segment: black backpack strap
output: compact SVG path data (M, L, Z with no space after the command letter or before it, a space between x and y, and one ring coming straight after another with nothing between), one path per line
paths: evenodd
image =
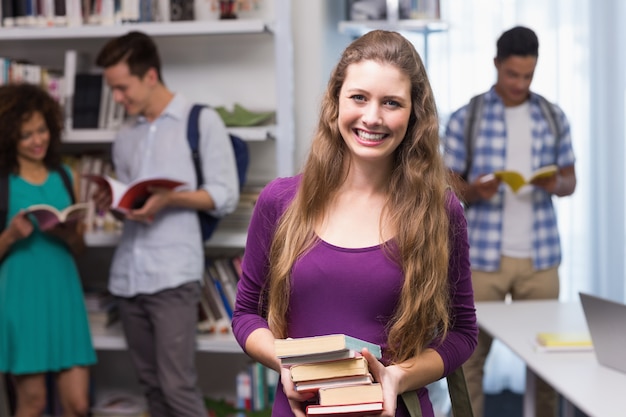
M74 204L76 203L76 199L72 182L67 170L62 166L56 170L59 174L67 190L71 200L71 203Z
M473 412L464 374L463 369L460 367L448 375L446 379L452 408L452 415L455 417L473 417ZM411 417L422 417L422 412L418 397L415 392L410 391L400 394Z
M562 127L558 116L553 105L544 97L540 95L536 94L539 100L538 101L541 111L545 118L547 123L555 138L555 165L558 165L558 156L562 133L561 130Z
M9 194L8 175L0 175L0 234L6 227L8 212L8 202Z
M466 167L464 172L461 177L467 181L471 169L473 158L473 152L475 145L476 139L479 133L480 127L479 119L482 115L484 103L484 94L473 96L470 101L467 108L464 135L466 150Z
M196 173L197 185L198 189L204 183L204 179L202 171L199 149L200 130L199 129L199 119L200 111L206 106L199 104L194 104L189 114L187 126L187 138L191 151L194 168Z

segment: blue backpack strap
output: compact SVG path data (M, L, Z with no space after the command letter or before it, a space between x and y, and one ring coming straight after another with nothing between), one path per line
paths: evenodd
M239 191L242 191L246 181L247 174L247 170L249 163L249 151L247 143L242 139L236 135L230 134L230 139L233 149L238 173L239 187Z
M199 129L199 117L201 110L206 106L194 103L189 114L187 126L187 138L191 151L197 182L197 187L200 187L204 182L201 164L199 149L200 130Z
M187 126L187 138L191 152L194 167L196 174L197 184L197 188L204 184L204 180L199 149L200 132L199 125L199 119L200 111L206 106L194 103L189 114ZM216 228L219 219L202 211L198 211L198 215L203 242L205 241L212 235Z

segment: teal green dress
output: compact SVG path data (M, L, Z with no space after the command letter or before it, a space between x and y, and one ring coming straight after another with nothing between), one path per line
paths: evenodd
M24 374L63 370L75 366L89 366L97 361L91 338L81 283L73 256L65 243L54 237L43 233L36 227L31 235L13 245L0 264L0 373ZM46 203L61 209L69 205L71 201L59 172L51 171L45 183L38 185L32 184L13 174L9 178L9 206L7 222L22 209L34 204Z

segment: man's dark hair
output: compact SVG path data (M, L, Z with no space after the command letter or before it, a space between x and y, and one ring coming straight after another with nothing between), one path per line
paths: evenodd
M513 55L518 56L529 56L538 57L538 52L539 44L538 39L534 31L526 27L521 26L517 26L504 32L497 41L497 52L496 59L503 60Z
M154 68L157 72L159 81L163 83L161 72L161 62L157 46L151 37L139 31L132 31L126 34L110 40L104 46L99 53L96 59L96 64L105 69L124 61L127 64L132 75L142 78L150 68Z

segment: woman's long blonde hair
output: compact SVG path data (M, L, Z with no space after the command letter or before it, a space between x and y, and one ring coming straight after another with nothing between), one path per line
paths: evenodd
M388 328L388 350L385 355L392 361L400 362L422 351L432 339L444 337L449 327L448 262L449 255L448 218L445 207L446 191L446 174L439 151L438 118L435 102L423 63L412 44L398 33L378 30L365 34L347 47L332 73L321 106L321 114L309 154L303 169L300 187L293 201L280 220L271 246L268 297L268 320L275 337L287 337L287 323L290 289L290 275L293 264L314 243L314 225L324 215L327 205L345 177L346 146L340 134L337 121L340 90L345 79L347 68L352 64L367 60L393 65L410 78L411 85L412 110L405 138L395 152L395 164L390 177L387 202L383 214L396 232L395 241L399 250L394 257L403 271L405 278L400 299Z

